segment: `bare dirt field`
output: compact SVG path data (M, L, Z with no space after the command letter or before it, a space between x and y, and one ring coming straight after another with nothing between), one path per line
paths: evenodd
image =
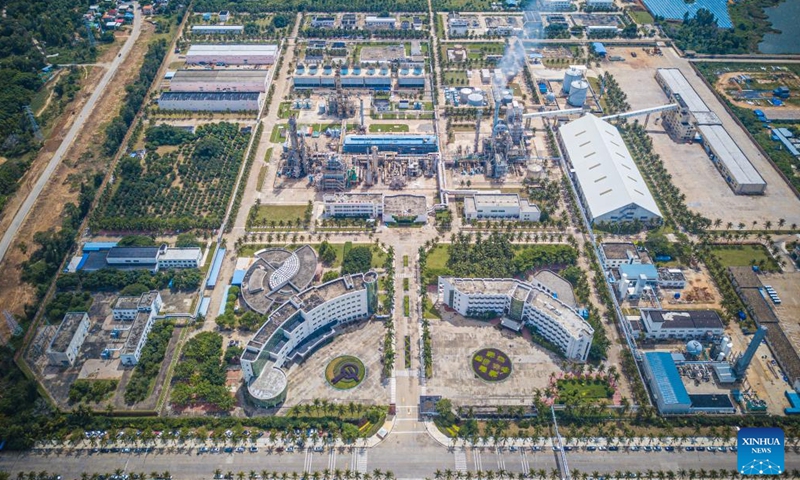
M299 404L311 403L315 399L323 398L335 403L354 403L384 405L389 403L389 388L381 382L382 369L380 348L386 328L381 322L371 321L351 326L330 343L311 355L309 359L299 365L291 367L287 372L289 384L286 401L282 407L284 409ZM339 390L329 385L325 377L325 369L330 361L342 355L352 355L361 360L366 368L366 375L363 381L353 389Z
M34 299L35 292L20 280L21 265L34 249L32 240L34 234L60 225L60 218L65 204L77 201L79 192L77 179L91 172L107 169L107 159L99 155L99 148L104 139L104 127L117 113L124 97L126 85L137 76L149 41L154 35L154 26L145 22L140 37L127 60L117 73L75 142L63 161L56 170L51 181L42 193L18 233L14 245L8 252L0 267L0 304L12 313L22 314L24 305ZM45 148L44 159L41 163L42 169L58 146L57 142ZM15 246L25 243L28 247L26 254ZM28 192L36 177L30 177L26 181L29 185ZM18 196L20 205L27 194ZM101 69L94 69L99 78L102 73ZM93 84L90 78L86 85ZM61 129L66 132L68 125Z
M672 50L665 50L664 56L647 56L641 49L633 48L613 47L608 55L622 55L626 62L605 62L601 68L613 74L626 95L633 110L663 105L668 100L655 80L655 69L660 68L679 68L710 109L717 113L726 129L767 183L766 195L760 196L735 195L699 145L676 144L666 134L660 124L656 125L652 115L647 128L652 132L654 151L661 156L677 187L685 194L687 207L713 220L719 218L725 223L729 222L750 224L755 220L762 224L766 219L775 222L780 218L784 218L787 224L800 223L800 202L777 172L747 136L745 132L726 111L723 105L684 59L679 58ZM630 56L632 51L637 52L637 59Z
M444 321L431 321L433 361L433 377L427 381L427 395L443 395L457 404L471 404L502 405L530 403L534 396L534 390L548 387L551 373L561 374L560 360L553 354L512 332L498 329L485 322L466 319L455 313L443 312ZM473 353L480 349L494 347L507 354L512 363L512 374L504 381L488 383L475 376L470 363Z

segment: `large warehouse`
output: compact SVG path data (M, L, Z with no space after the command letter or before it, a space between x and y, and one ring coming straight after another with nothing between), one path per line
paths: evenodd
M170 91L178 92L266 92L266 83L268 70L178 70L171 79L169 85Z
M592 115L586 115L559 128L559 141L571 169L572 176L590 221L595 222L613 223L637 221L647 224L656 224L661 222L662 216L642 176L630 155L618 130L608 123Z
M376 146L380 152L387 151L396 152L400 154L423 154L434 153L438 151L438 141L436 135L399 134L401 135L347 135L344 140L343 147L343 153L356 153L364 154L371 153L372 146Z
M680 109L662 112L663 124L674 140L682 142L692 141L698 133L702 139L706 151L711 159L735 194L763 194L766 188L766 183L744 153L724 128L720 119L706 104L697 93L680 70L675 68L663 68L656 71L656 79L670 101L677 103Z
M268 44L198 44L200 45L191 45L186 55L186 64L213 64L236 65L270 65L275 63L278 53L278 45Z
M263 102L263 95L258 92L163 92L158 101L159 109L169 110L225 112L259 111Z

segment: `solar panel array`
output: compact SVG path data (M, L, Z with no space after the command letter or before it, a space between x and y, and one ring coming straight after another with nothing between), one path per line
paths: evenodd
M692 3L688 3L684 0L644 0L645 5L651 14L663 17L668 20L682 20L686 11L692 19L698 10L703 9L709 10L716 17L719 28L731 28L733 27L728 10L726 0L697 0Z

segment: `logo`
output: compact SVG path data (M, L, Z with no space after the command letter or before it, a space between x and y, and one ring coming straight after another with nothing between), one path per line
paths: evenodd
M785 439L783 430L779 428L741 428L738 433L738 472L742 475L781 475L784 470L784 444Z

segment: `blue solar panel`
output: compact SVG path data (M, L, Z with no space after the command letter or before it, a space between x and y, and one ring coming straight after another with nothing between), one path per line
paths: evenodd
M644 354L649 365L660 395L666 405L675 404L691 404L690 399L673 360L670 353L666 352L652 352Z
M697 11L702 8L710 11L716 17L719 28L732 28L733 26L728 11L727 4L727 0L697 0L692 3L686 3L685 0L644 0L644 4L653 15L657 15L669 20L682 20L687 11L690 17L694 17Z

